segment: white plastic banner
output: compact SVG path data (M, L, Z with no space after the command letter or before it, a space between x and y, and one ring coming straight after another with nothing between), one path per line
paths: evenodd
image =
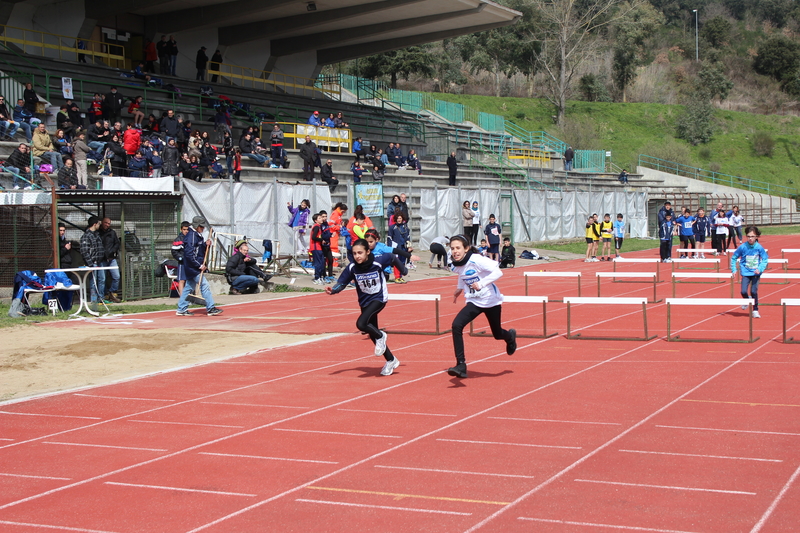
M103 179L103 190L110 191L136 191L159 192L174 192L174 177L168 176L157 178L135 178L112 176L105 176Z
M74 99L73 92L73 82L71 78L66 77L62 77L62 91L64 99Z

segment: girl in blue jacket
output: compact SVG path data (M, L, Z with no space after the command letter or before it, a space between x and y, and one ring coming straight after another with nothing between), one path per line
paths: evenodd
M760 235L760 230L755 226L747 226L746 231L746 242L742 243L731 256L730 263L731 272L735 274L738 262L741 274L741 294L743 298L753 298L754 304L752 314L753 318L761 318L758 309L758 286L761 275L768 266L768 255L766 251L757 240ZM741 305L743 310L747 309L748 305ZM748 286L750 290L750 296L748 296Z

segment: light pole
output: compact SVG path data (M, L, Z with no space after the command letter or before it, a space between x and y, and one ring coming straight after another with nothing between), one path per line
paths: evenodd
M695 15L695 34L696 40L695 38L696 44L696 61L699 61L699 48L698 27L698 11L699 10L695 9L693 11Z

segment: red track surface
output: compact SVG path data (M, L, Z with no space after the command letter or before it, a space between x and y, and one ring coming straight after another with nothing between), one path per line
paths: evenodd
M44 530L129 532L396 531L484 531L591 532L595 531L746 532L795 532L800 530L800 346L781 343L780 307L762 307L754 344L666 343L665 303L647 305L649 326L660 337L650 342L567 340L565 305L548 304L548 330L563 333L550 339L523 339L514 357L505 356L504 345L488 337L466 337L470 379L458 381L442 371L453 364L451 336L390 335L389 346L403 363L392 377L379 376L382 360L371 355L372 345L353 328L358 311L353 291L333 297L321 294L227 307L222 317L177 317L170 312L139 315L108 327L213 329L341 333L324 340L272 350L106 386L0 405L0 531L18 533ZM748 319L739 308L685 307L673 309L673 329L686 338L745 338ZM598 336L642 335L641 309L634 306L574 306L572 329ZM379 318L384 328L425 331L433 329L432 302L391 302ZM441 326L446 329L461 305L452 305L453 278L417 281L390 291L443 294ZM541 331L541 305L505 304L504 324L530 334ZM541 266L546 269L584 272L583 296L595 295L594 271L611 271L611 264L573 261ZM557 297L577 294L574 280L532 280L530 294ZM651 296L653 285L604 281L603 296ZM727 285L680 285L679 297L729 297ZM798 285L761 285L762 303L799 296ZM523 294L523 269L515 269L498 282L505 294ZM791 237L765 237L762 241L774 257L793 243ZM798 335L800 312L790 312L789 326ZM659 284L658 298L671 297L671 284ZM627 271L649 271L654 265L625 265ZM669 279L669 265L661 265L662 278Z

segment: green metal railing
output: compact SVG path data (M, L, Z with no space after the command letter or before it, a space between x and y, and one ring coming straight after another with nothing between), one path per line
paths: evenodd
M795 198L800 194L800 190L796 188L727 174L699 168L665 160L643 154L639 154L638 165L648 168L712 183L769 195Z
M605 172L605 151L589 150L576 150L574 156L574 169L577 170L589 172Z
M565 142L551 135L544 131L527 131L510 121L505 121L505 130L518 139L524 144L528 144L541 147L560 154L564 152L568 146Z
M522 188L529 186L538 189L560 192L561 189L544 183L538 180L531 178L529 172L524 168L513 162L503 155L497 153L493 150L474 140L470 140L469 147L471 153L470 166L474 165L497 175L503 181L507 182L515 187ZM508 176L514 176L518 179L512 179Z

